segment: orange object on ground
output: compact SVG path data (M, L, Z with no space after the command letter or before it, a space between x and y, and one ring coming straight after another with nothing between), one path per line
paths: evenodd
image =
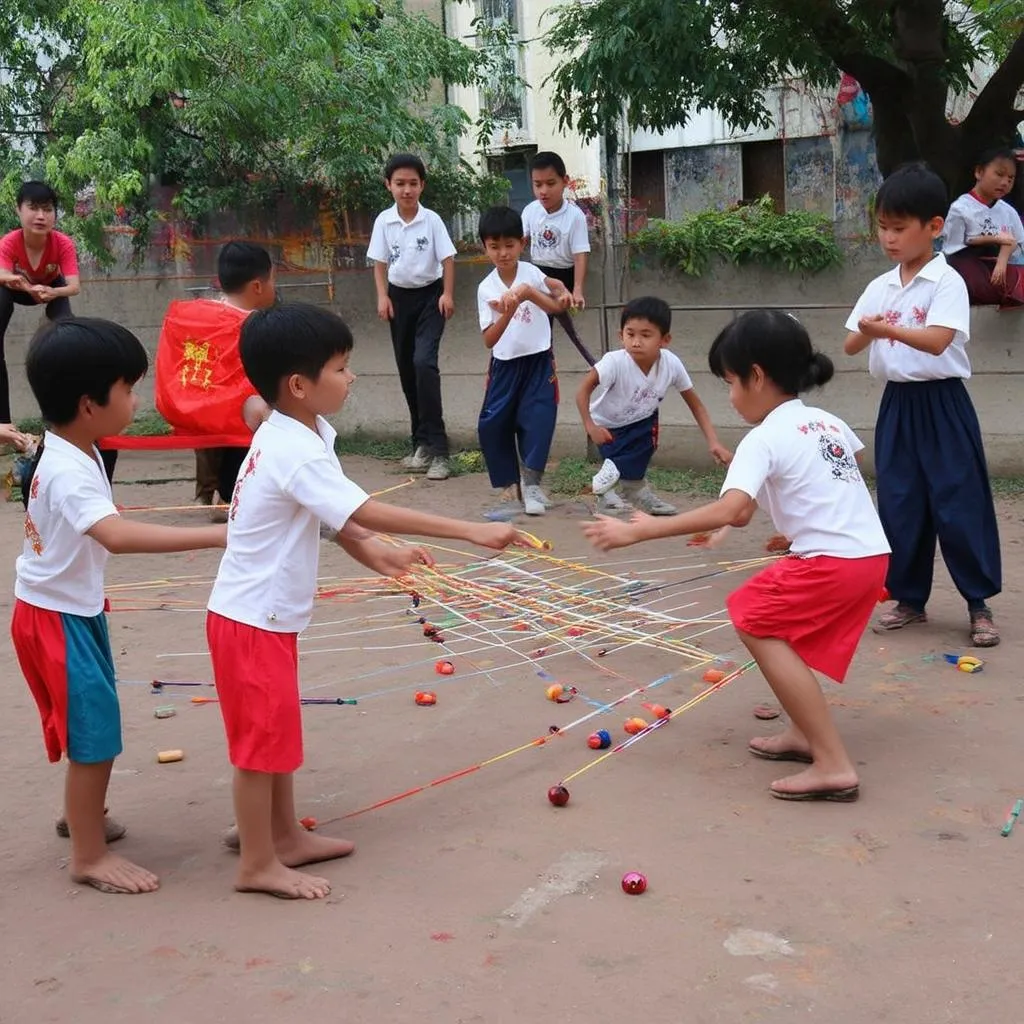
M726 672L716 669L707 669L702 677L704 681L711 684L715 684L720 682L725 678Z
M644 719L637 717L626 719L624 726L625 731L630 735L634 735L642 731L648 727L648 723Z
M422 706L431 706L437 704L437 697L433 692L427 691L418 691L415 695L415 704Z

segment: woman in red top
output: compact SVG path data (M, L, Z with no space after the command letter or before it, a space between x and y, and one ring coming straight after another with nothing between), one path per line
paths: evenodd
M4 356L4 339L15 303L30 306L44 305L47 318L55 321L72 315L69 298L80 292L79 271L75 245L69 236L55 230L57 196L51 187L42 182L30 181L22 184L17 197L17 207L21 228L0 237L0 423L11 423L8 373Z

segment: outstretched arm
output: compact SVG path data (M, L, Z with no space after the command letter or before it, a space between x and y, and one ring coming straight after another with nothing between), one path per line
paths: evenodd
M681 392L682 396L707 443L709 451L716 462L721 465L728 465L732 458L732 452L721 444L706 408L696 392L694 387Z
M227 527L223 525L196 527L175 527L129 521L118 515L110 515L96 523L86 533L113 554L160 553L169 553L211 548L224 548L226 543Z
M511 525L499 523L487 523L479 524L438 516L369 499L352 514L351 518L357 525L376 532L462 540L485 548L502 549L521 539L518 533Z

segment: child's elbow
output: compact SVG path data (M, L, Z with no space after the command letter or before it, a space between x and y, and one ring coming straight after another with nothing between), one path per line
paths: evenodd
M735 527L742 528L748 525L753 517L756 507L753 502L748 502L745 506L734 513L728 525Z

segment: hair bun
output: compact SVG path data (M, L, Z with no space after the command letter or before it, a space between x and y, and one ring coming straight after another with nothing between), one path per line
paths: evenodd
M801 391L823 386L829 382L834 375L834 365L831 359L823 353L816 351L812 354L801 383Z

